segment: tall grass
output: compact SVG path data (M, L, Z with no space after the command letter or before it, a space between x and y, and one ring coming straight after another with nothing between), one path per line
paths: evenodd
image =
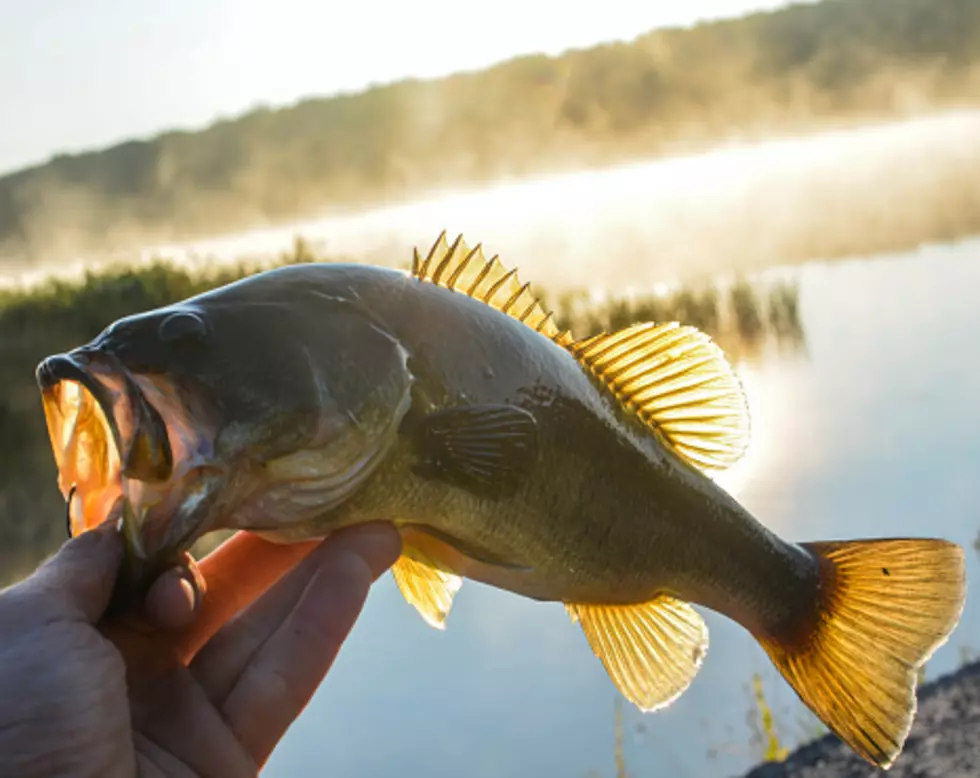
M782 350L798 351L805 348L805 339L798 307L798 287L794 282L754 283L743 278L730 283L678 288L666 291L614 296L598 302L585 290L562 293L552 303L546 294L545 302L552 305L559 326L570 330L578 337L605 331L614 331L641 321L675 321L694 326L712 336L733 360L759 358L770 345Z
M773 712L765 695L762 678L759 673L754 673L751 680L754 706L749 719L753 725L753 743L759 747L762 761L781 761L788 755L789 749L781 742L777 729Z

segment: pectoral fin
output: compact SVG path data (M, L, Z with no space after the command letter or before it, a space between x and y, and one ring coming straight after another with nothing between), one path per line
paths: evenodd
M420 458L419 470L422 475L439 478L481 495L497 497L511 494L528 468L536 452L537 430L534 417L522 408L505 404L489 404L452 408L430 414L422 420L415 434L416 447Z
M394 578L406 601L415 608L429 625L437 629L443 630L455 595L462 585L462 580L459 575L444 569L415 546L406 544L403 548L403 553L392 568Z
M689 686L701 665L707 650L708 642L707 628L703 620L690 605L667 596L660 596L650 602L627 606L613 605L565 604L572 620L579 622L592 648L621 692L641 710L652 711L669 705Z

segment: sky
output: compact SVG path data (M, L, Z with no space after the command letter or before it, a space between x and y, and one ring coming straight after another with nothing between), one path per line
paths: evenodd
M345 0L343 4L310 0L37 0L0 0L0 171L8 171L46 160L53 154L101 148L133 137L146 137L171 128L195 129L261 105L280 106L305 97L353 90L410 76L429 77L486 66L519 54L537 52L556 53L609 40L630 39L656 27L682 25L785 5L784 0L611 0L574 4L561 0L499 0L466 4L453 0Z

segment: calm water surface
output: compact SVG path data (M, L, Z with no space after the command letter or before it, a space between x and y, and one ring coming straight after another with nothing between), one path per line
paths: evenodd
M804 353L771 357L739 366L751 397L756 429L752 451L724 482L760 520L791 540L909 535L942 535L967 546L972 584L980 580L973 542L980 527L980 328L980 240L898 256L772 271L797 277L807 344ZM467 581L459 594L445 633L431 630L400 597L389 574L376 586L362 617L326 682L271 759L266 775L451 776L613 776L614 688L580 632L559 605L537 603ZM644 715L625 705L626 761L632 776L730 776L757 760L746 718L751 703L747 686L754 671L762 673L781 735L792 745L811 723L755 643L737 626L708 612L711 646L703 669L687 693L667 711ZM980 611L970 599L961 627L928 665L928 677L954 669L966 647L980 648Z

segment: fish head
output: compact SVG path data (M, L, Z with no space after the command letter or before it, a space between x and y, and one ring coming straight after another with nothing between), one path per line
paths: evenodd
M195 299L118 320L85 346L43 360L36 371L61 491L67 501L72 534L94 528L111 516L120 516L134 585L138 588L175 562L200 537L211 530L229 528L228 516L256 482L251 476L266 464L345 431L351 421L330 395L330 377L317 372L309 357L309 328L295 308L284 303L226 304L219 299Z

